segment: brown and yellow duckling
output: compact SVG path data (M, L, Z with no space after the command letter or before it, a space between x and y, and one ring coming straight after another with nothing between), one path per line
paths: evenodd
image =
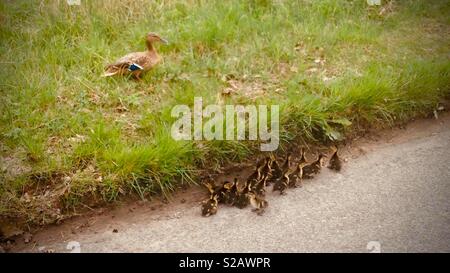
M207 190L209 195L211 196L215 194L217 190L215 184L214 180L211 179L211 176L208 181L204 182L203 183L203 184L206 188Z
M237 190L236 199L233 205L241 209L245 208L249 203L249 198L248 193L249 193L251 189L251 185L247 181L243 183L237 183Z
M217 194L213 194L210 198L202 202L202 216L207 217L213 215L217 213L218 205L218 196Z
M334 151L329 161L328 168L334 170L338 172L341 170L342 166L342 162L338 155L338 150L336 146L335 146L333 150L335 150Z
M219 203L232 204L233 204L235 197L235 184L237 180L237 178L235 178L235 180L231 182L229 181L225 181L221 188L219 190Z
M286 190L289 186L289 177L283 176L282 178L277 180L274 184L273 189L273 191L280 191L280 195L284 195Z
M256 183L256 182L261 180L262 176L262 170L265 166L267 163L267 158L264 158L258 162L256 166L255 171L247 178L247 182L250 183Z
M271 167L272 171L271 174L272 174L270 178L267 180L267 184L269 184L273 182L275 182L283 176L283 172L280 166L280 165L273 155L271 155L271 163L272 161Z
M275 182L273 189L273 191L280 191L280 194L283 195L285 194L285 190L288 188L289 184L290 174L291 176L292 171L290 168L292 156L289 152L286 157L286 159L284 163L281 167L282 173L282 177L276 181Z
M272 176L272 166L273 162L271 158L270 157L266 157L265 159L265 163L261 169L261 179L263 180L267 180L271 178Z
M267 208L268 204L268 203L265 199L258 195L252 192L250 192L249 194L248 192L249 201L253 208L254 208L253 211L255 211L258 215L262 215L264 212L265 208Z
M300 160L296 165L296 167L289 178L289 187L293 187L295 188L299 186L301 187L302 185L303 172L303 168L307 162L305 157L305 153L303 149L301 149L300 152L301 156Z
M162 38L157 34L151 32L146 35L146 42L147 50L142 52L136 52L130 53L122 57L114 62L110 64L105 67L105 72L102 76L107 77L117 75L131 75L139 80L142 73L148 71L161 62L162 58L157 52L154 46L154 42L161 42L167 45L168 41Z
M255 171L248 178L246 182L249 189L249 191L255 190L256 187L261 184L267 177L267 165L269 164L269 160L267 157L257 163L258 164Z
M296 167L289 173L288 174L288 186L291 188L297 188L299 184L301 187L303 168L300 164L296 164Z
M320 171L323 165L323 160L324 162L325 155L319 152L318 159L308 164L307 162L303 168L303 173L302 177L308 179L310 179L314 177L314 175L318 174Z
M271 170L272 161L268 156L265 160L265 164L264 165L261 169L261 179L255 183L251 185L250 190L256 193L256 194L264 196L265 194L265 189L267 185L267 181L272 177L272 168Z
M291 165L292 157L291 153L288 153L286 156L286 157L285 161L281 167L281 169L284 176L289 170Z
M254 192L259 195L263 196L265 195L265 191L267 184L266 185L268 176L266 176L258 182L255 186L251 188L251 191Z

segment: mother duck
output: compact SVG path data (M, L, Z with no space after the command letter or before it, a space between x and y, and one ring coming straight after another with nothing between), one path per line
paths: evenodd
M146 42L147 50L142 52L136 52L130 53L122 57L113 63L106 66L104 75L102 76L107 77L117 75L131 75L139 80L142 73L147 71L151 69L161 61L162 59L158 54L154 46L154 42L161 42L167 45L168 41L162 38L157 34L150 32L146 36Z

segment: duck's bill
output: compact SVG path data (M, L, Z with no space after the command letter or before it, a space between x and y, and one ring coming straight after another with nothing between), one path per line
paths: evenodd
M167 40L163 38L160 39L163 44L169 44L168 40Z

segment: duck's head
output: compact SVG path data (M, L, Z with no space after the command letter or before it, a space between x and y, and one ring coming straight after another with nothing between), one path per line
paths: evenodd
M168 41L165 39L161 37L158 34L151 32L149 33L148 33L146 37L146 41L149 43L158 42L160 42L164 44L168 44Z
M318 157L318 160L321 166L323 166L325 158L328 156L324 155L326 154L320 153Z

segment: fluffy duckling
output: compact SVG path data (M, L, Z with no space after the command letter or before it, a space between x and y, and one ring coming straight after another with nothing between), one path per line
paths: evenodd
M274 185L273 187L273 191L280 191L280 195L284 195L287 188L288 188L289 184L289 176L283 176L282 178L277 180Z
M288 188L289 184L290 176L292 172L290 168L292 156L289 152L286 157L286 159L284 163L281 167L282 175L282 177L275 182L273 189L273 191L280 191L280 194L283 195L285 194L285 190Z
M158 54L154 46L154 42L161 42L167 45L168 41L162 38L157 34L151 32L146 35L146 42L147 50L142 52L136 52L130 53L124 56L113 63L106 66L105 68L105 72L103 76L106 77L117 75L131 75L140 81L141 74L151 69L159 63L161 62L162 58Z
M289 187L293 187L295 188L299 186L301 187L302 186L303 168L307 162L305 157L305 153L303 149L301 149L300 152L301 156L300 160L296 166L295 170L293 172L289 178Z
M258 215L262 215L263 214L265 209L268 205L268 202L263 198L252 192L248 193L250 203L254 209L252 210L255 211Z
M328 168L334 170L338 172L341 170L342 166L342 162L338 155L338 150L336 146L335 146L333 150L335 150L334 151L329 161L329 163Z
M301 164L297 164L295 168L289 175L288 186L291 188L297 188L299 184L301 188L303 171L303 167Z
M305 165L307 162L305 155L305 153L304 149L301 149L300 152L301 156L300 160L298 164Z
M213 215L217 213L218 203L218 195L216 194L214 194L207 200L202 203L202 216L207 217Z
M261 173L262 179L270 179L270 178L272 175L272 170L271 165L272 167L273 162L270 157L266 157L265 162L265 163L261 169Z
M252 188L251 187L251 191L252 191L261 196L265 196L265 191L267 184L268 176L267 176L264 178Z
M225 181L222 187L219 191L220 196L219 197L219 201L220 203L231 204L233 203L234 197L233 190L235 186L235 183L237 179L235 177L235 181L231 182L229 181Z
M237 207L241 209L245 208L249 203L249 198L248 193L243 193L239 194L235 203L233 204Z
M247 182L256 183L256 182L261 180L262 176L262 170L265 166L267 163L267 158L264 158L258 162L254 172L247 178Z
M292 157L291 153L288 153L286 156L285 162L284 163L281 167L281 169L283 173L283 175L290 169L291 161L292 161Z
M278 162L275 158L272 158L272 174L271 178L267 180L268 185L269 184L273 182L275 182L283 176L283 172Z
M321 153L318 155L318 159L311 163L307 164L303 167L303 176L301 177L309 179L314 177L313 176L319 173L323 165L325 155Z
M239 196L239 192L238 187L239 182L237 178L234 178L234 180L232 183L231 187L227 186L228 189L229 187L228 193L228 197L226 203L229 205L233 206L237 201Z
M249 203L249 198L248 193L250 192L251 188L251 184L247 181L244 183L237 183L238 186L237 187L236 199L234 203L235 206L241 209L246 207Z
M216 189L215 184L213 180L209 180L205 182L203 182L203 184L207 189L210 196L214 195L216 193Z

